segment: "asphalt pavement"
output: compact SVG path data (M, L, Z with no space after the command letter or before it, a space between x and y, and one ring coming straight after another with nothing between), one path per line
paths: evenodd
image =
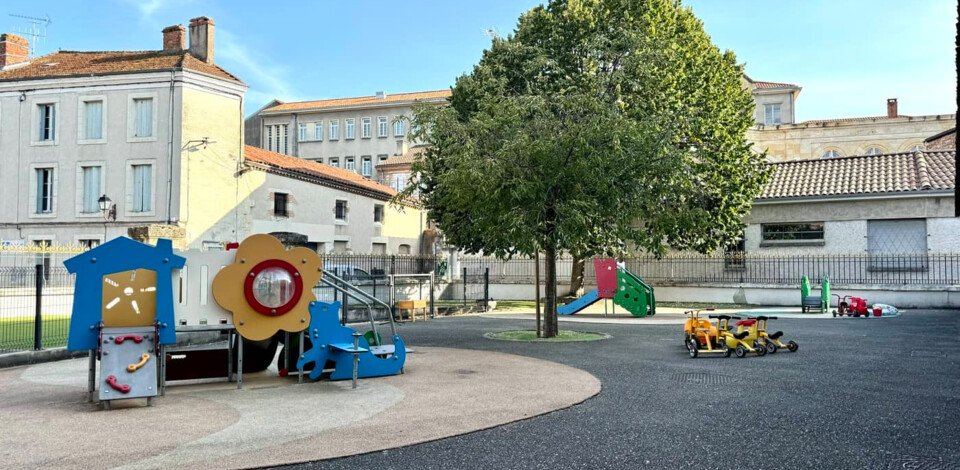
M473 317L445 318L403 325L401 333L408 344L497 351L550 360L583 369L602 381L600 394L576 406L507 425L440 440L378 452L287 467L319 469L491 469L718 468L890 469L895 468L960 469L960 311L909 311L897 318L783 319L770 322L769 331L784 330L784 339L799 342L798 353L781 352L763 357L689 357L682 344L680 325L561 323L561 328L608 333L612 338L596 342L539 344L499 341L483 338L485 332L533 327L529 320Z

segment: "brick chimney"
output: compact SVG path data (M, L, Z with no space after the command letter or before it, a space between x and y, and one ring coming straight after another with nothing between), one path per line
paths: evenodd
M185 49L185 28L181 25L166 26L162 31L163 35L163 51L180 51Z
M897 98L888 98L887 101L887 117L893 118L898 116L898 103Z
M198 17L190 20L189 31L189 52L195 57L207 63L214 64L214 24L213 20L207 17Z
M20 63L27 61L29 54L29 43L27 39L17 35L8 33L5 33L0 36L0 69L4 68L8 66Z

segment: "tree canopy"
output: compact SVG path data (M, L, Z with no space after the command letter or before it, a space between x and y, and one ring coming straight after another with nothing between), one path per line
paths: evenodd
M751 93L742 84L742 69L732 52L720 52L690 9L673 0L556 0L522 14L514 34L494 40L472 72L457 78L448 107L418 106L414 119L416 136L430 146L412 168L416 177L404 193L420 190L421 201L445 234L446 241L469 252L483 252L500 256L546 254L548 293L552 266L558 252L567 251L577 256L620 255L640 249L660 256L670 249L716 251L741 234L743 218L766 178L762 155L755 154L743 135L753 122ZM554 307L548 294L548 316Z

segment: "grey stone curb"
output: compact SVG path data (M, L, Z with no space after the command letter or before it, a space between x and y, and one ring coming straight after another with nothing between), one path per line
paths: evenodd
M65 348L55 348L36 351L26 351L4 354L0 354L0 368L6 368L61 360L82 357L86 357L89 351L69 351Z

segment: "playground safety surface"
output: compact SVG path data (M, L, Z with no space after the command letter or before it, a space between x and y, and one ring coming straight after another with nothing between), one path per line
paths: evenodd
M585 371L553 362L496 352L418 346L408 358L404 375L362 380L354 391L349 381L296 384L296 377L278 378L275 370L244 375L244 389L236 390L235 384L224 382L170 386L165 397L156 398L154 407L146 407L143 399L114 402L114 410L101 411L96 404L86 402L86 358L0 370L0 468L233 468L284 464L352 455L409 445L488 428L561 409L582 402L600 391L600 381Z

